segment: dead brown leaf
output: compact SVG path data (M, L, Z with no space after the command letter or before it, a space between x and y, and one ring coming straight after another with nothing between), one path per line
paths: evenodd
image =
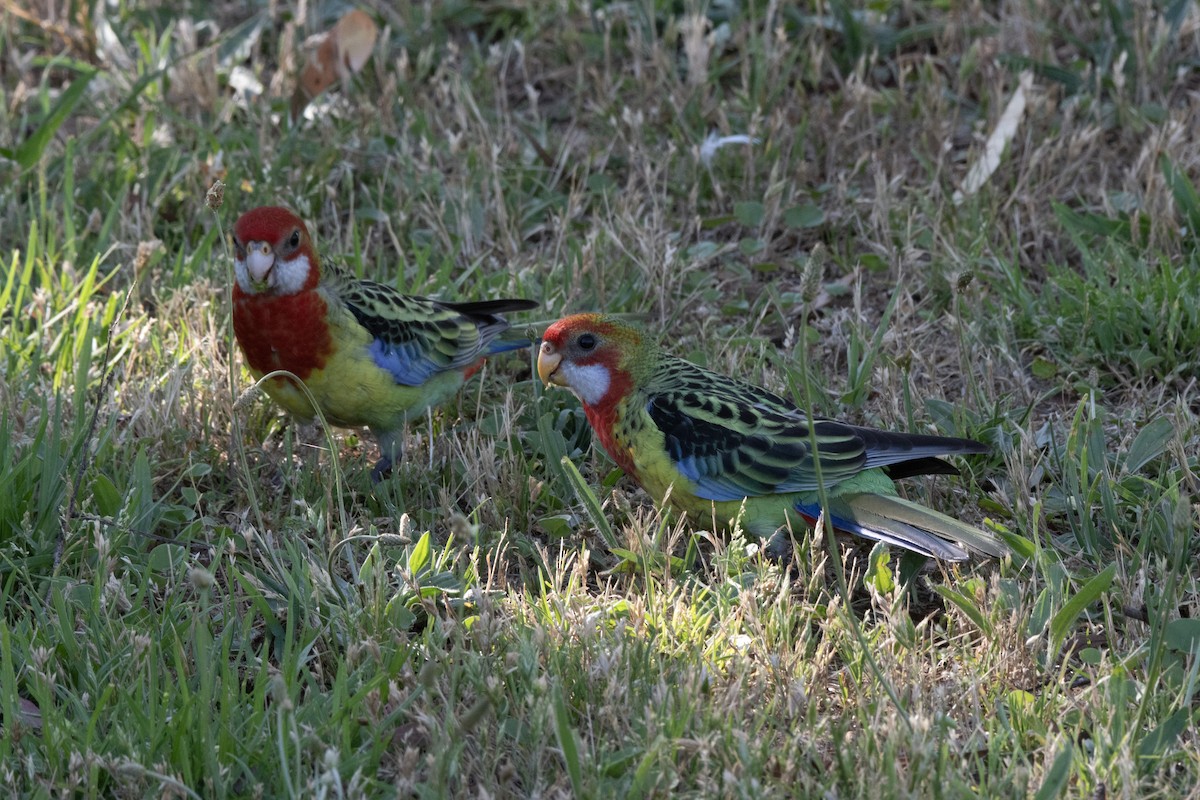
M299 83L293 96L291 109L293 117L297 117L307 104L337 82L346 83L351 76L361 71L373 51L378 34L378 27L372 18L364 12L354 9L342 16L332 29L320 39L300 75Z

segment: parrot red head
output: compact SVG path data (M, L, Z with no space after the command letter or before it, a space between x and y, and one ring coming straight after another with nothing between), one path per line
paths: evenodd
M235 253L235 273L238 286L243 293L284 296L315 288L319 279L319 265L308 230L301 219L287 208L268 206L255 208L242 214L235 224L233 230Z
M593 313L568 316L554 323L543 334L537 365L539 376L545 384L566 387L575 393L586 406L604 405L623 396L631 384L630 357L640 349L643 337L637 330L605 316Z

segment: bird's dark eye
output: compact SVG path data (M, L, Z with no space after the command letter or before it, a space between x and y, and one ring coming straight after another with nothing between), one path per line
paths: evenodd
M297 248L300 242L300 236L298 228L297 230L294 230L288 242L288 246L291 248Z
M594 349L597 344L597 339L592 333L585 333L578 338L578 345L582 350L589 351Z

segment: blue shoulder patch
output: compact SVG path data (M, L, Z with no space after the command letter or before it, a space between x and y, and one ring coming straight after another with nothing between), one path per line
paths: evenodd
M740 501L748 496L748 492L726 476L712 474L702 470L699 460L694 456L680 457L672 453L672 462L677 470L685 477L694 483L696 488L695 492L698 497L712 501Z
M434 361L423 354L415 342L404 345L389 344L380 339L375 339L370 345L368 350L375 364L390 373L397 383L408 386L420 386L431 377L442 370Z

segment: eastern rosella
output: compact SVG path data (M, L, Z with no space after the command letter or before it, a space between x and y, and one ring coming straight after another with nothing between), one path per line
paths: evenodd
M537 302L515 299L454 303L402 294L389 286L355 278L332 264L320 264L306 225L296 214L282 207L258 207L243 214L234 225L236 284L233 291L233 320L236 338L256 379L275 370L287 370L304 382L329 423L345 427L369 427L378 439L382 455L371 474L377 481L391 468L406 421L453 396L488 355L529 346L528 339L498 339L509 326L500 313L536 308ZM298 418L311 421L316 415L312 404L293 379L277 376L263 386L276 403Z
M740 517L743 530L765 538L793 520L814 525L820 514L817 465L826 490L826 513L836 530L878 540L945 561L965 560L969 550L996 556L1008 551L994 535L897 496L893 477L956 471L938 455L986 452L986 446L973 440L882 431L819 418L812 421L792 403L762 388L715 373L666 353L639 329L599 314L581 314L563 318L546 329L537 361L542 382L568 388L578 396L589 421L607 453L659 503L669 494L669 503L696 520L713 519L724 528Z

